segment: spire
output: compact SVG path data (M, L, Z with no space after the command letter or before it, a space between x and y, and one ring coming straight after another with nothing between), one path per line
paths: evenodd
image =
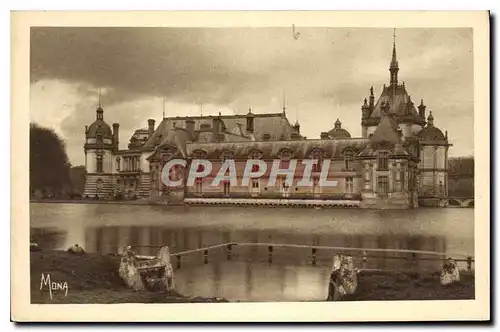
M103 120L103 110L101 106L101 92L99 87L98 89L98 106L96 110L96 119L99 120Z
M374 99L373 86L371 86L370 89L369 104L370 108L373 108L374 106Z
M341 129L341 123L339 119L337 118L336 122L335 123L335 129Z
M431 112L430 110L429 115L427 119L428 121L428 125L429 127L433 126L433 122L434 118L432 114L432 110Z
M286 101L285 92L283 88L282 97L283 98L282 105L283 112L285 115L286 107Z
M389 70L390 72L390 85L394 87L397 86L398 82L398 74L399 68L396 53L396 45L395 41L396 39L395 30L394 28L393 39L393 46L392 57Z
M162 97L162 116L164 120L165 118L166 113L165 110L165 99L163 95Z

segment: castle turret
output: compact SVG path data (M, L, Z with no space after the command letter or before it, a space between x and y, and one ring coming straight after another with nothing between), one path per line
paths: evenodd
M373 110L374 106L374 101L375 99L373 90L373 86L371 86L370 89L369 106L370 110Z
M111 174L113 171L113 151L118 150L118 124L113 124L113 132L109 125L104 120L104 111L100 104L100 96L99 98L99 104L96 110L96 120L86 129L85 136L86 140L84 146L85 158L86 180L84 191L84 195L94 197L103 197L110 194L111 190Z

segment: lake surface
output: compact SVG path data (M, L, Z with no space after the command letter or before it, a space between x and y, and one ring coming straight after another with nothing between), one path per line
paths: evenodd
M296 244L324 246L426 250L442 252L455 258L474 255L474 209L462 208L399 210L322 209L285 208L219 207L180 207L106 204L66 204L30 203L31 238L44 248L63 249L77 243L83 246L86 251L104 254L119 254L124 245L131 245L137 253L145 255L156 255L157 248L141 246L155 246L168 245L172 253L230 242ZM176 287L180 293L191 296L213 296L245 301L279 301L322 300L326 298L333 253L327 250L317 250L315 257L316 265L311 264L314 259L311 249L273 247L271 261L268 246L234 246L229 257L227 247L210 251L205 263L202 252L182 257L181 267L177 268L175 259L172 263L176 269ZM376 257L369 257L364 268L399 269L409 268L430 271L439 270L442 262L422 259L415 262L409 254L375 253ZM355 265L360 268L361 258L355 257Z

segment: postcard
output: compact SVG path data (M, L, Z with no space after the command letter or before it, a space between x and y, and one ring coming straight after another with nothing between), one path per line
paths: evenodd
M22 322L79 321L150 322L250 322L486 321L490 319L489 12L380 11L186 12L46 12L12 12L12 225L12 320Z

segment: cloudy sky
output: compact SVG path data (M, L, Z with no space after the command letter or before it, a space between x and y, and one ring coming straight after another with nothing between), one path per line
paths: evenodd
M99 88L101 88L105 122L120 122L120 147L125 148L134 129L146 127L148 117L160 121L162 116L162 96L166 99L166 116L199 115L202 104L203 114L244 114L251 107L255 113L281 112L283 91L286 97L287 116L292 123L299 119L302 134L310 138L319 138L320 132L333 128L336 118L354 136L361 136L361 105L372 84L377 98L384 83L389 84L388 68L392 50L393 29L353 28L296 28L301 37L295 39L291 28L31 28L31 121L54 129L66 142L69 158L73 165L83 164L84 127L94 122ZM399 76L416 102L422 98L435 117L435 125L448 132L452 145L450 156L473 155L473 60L472 29L397 29L396 34L397 53L400 69Z

